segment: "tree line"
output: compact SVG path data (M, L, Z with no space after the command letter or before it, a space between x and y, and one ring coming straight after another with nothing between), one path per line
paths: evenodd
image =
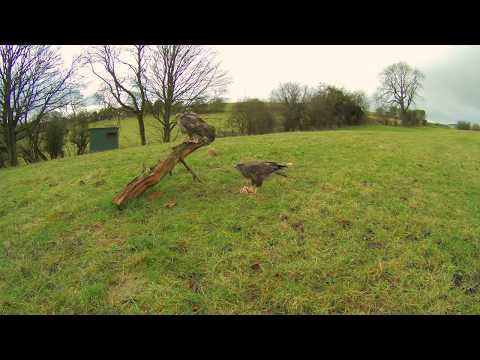
M150 114L161 125L163 142L169 142L175 126L175 113L189 110L199 113L220 112L226 110L222 96L231 81L212 50L205 46L189 45L140 45L122 46L104 45L87 47L84 52L65 66L59 52L59 48L45 45L0 45L0 166L17 166L19 157L29 163L63 156L62 145L67 137L76 147L77 154L85 153L88 142L88 122L134 116L137 120L141 145L147 144L144 117ZM368 100L364 92L352 92L334 86L321 84L315 89L297 83L289 82L282 84L273 91L268 104L256 99L247 99L234 105L228 121L243 134L332 128L365 123ZM380 103L399 109L403 124L418 125L418 118L408 113L422 86L423 74L404 63L397 63L382 72L376 99ZM79 69L87 69L102 83L94 98L103 108L92 112L80 111L86 102L80 93L84 82Z
M264 102L258 99L246 99L234 104L229 119L230 126L238 129L240 133L245 135L270 133L276 131L299 131L329 129L345 126L360 125L365 123L368 109L368 98L363 91L351 92L341 88L330 85L321 84L317 88L313 88L293 82L281 83L278 88L271 92L270 102Z
M459 130L467 130L480 131L480 124L468 122L466 121L458 121L456 125L456 128Z
M258 99L247 99L234 105L229 121L231 126L236 126L242 134L260 134L275 131L286 131L330 129L344 126L363 125L366 121L370 102L365 92L361 91L352 92L332 85L320 84L317 88L313 88L293 82L288 82L282 84L272 92L269 103L264 103ZM424 77L423 73L404 62L400 62L390 65L379 74L379 85L372 100L377 104L376 114L380 121L387 125L397 125L396 118L402 126L423 126L427 124L425 110L412 110L412 105L416 104L423 86ZM280 120L275 119L275 114L280 114Z
M96 120L128 114L137 118L142 146L147 143L144 121L145 115L149 113L162 125L164 141L169 143L172 131L176 125L171 119L176 110L198 108L209 111L221 105L218 100L230 81L209 48L195 45L163 45L151 46L143 45L121 46L106 45L89 47L66 67L63 62L58 47L43 45L0 45L0 166L17 166L19 155L29 162L47 159L45 152L54 141L50 139L59 137L67 128L67 123L59 125L59 112L81 106L84 102L80 91L83 85L80 68L89 68L102 84L96 95L97 102L101 103L104 109L88 116L96 116ZM49 156L53 158L62 156L61 151L53 151ZM78 130L86 120L78 120L77 133L84 133Z

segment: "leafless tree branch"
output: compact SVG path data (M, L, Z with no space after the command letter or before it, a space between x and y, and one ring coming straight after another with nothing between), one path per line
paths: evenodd
M135 114L138 120L140 136L142 145L146 145L146 139L144 121L145 107L148 100L146 88L147 81L146 74L149 59L147 46L143 45L134 45L127 48L117 47L111 45L91 46L84 54L85 63L89 65L92 72L95 76L101 80L103 85L100 91L104 99L104 102L113 107L117 105Z
M152 48L152 61L149 67L148 76L150 80L148 90L152 97L156 99L154 106L154 116L161 124L163 128L163 142L170 142L170 135L176 124L170 118L174 109L180 107L187 107L196 101L207 98L214 92L225 88L230 82L225 72L221 70L220 63L215 60L215 55L210 49L203 46L189 45L158 45Z
M57 49L44 45L0 45L0 125L8 152L10 165L14 166L18 164L17 160L16 143L24 137L35 128L46 114L64 107L78 97L79 80L77 71L80 64L80 58L75 58L72 63L67 69L62 69L63 62Z

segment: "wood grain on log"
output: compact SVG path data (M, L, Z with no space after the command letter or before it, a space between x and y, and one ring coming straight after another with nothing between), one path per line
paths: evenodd
M113 199L113 203L120 208L131 199L139 196L149 188L159 182L166 174L170 173L179 162L184 164L188 170L192 173L194 179L199 179L187 165L184 161L185 158L193 152L203 146L208 145L208 143L204 142L193 143L191 142L184 142L179 145L175 146L170 154L166 159L159 162L149 173L138 176L129 183L127 185L122 192L116 195Z

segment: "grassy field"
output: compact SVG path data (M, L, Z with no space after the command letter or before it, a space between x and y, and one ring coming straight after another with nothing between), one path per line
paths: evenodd
M0 172L0 313L76 314L80 313L129 314L357 314L480 313L480 180L479 173L480 133L433 128L411 129L396 127L368 126L361 128L319 132L289 133L217 139L211 146L218 151L218 156L208 157L206 147L191 155L188 162L205 183L197 185L182 167L120 212L111 203L112 197L141 170L141 164L152 165L168 153L170 145L158 144L55 160ZM242 179L232 166L239 161L255 158L293 163L288 178L274 177L266 181L256 195L241 194ZM172 207L164 207L168 202L177 203Z
M141 145L139 135L138 122L135 117L131 117L118 120L114 119L96 122L91 124L90 127L102 127L117 126L120 128L119 133L119 144L120 148L124 148ZM221 135L221 131L234 131L228 123L228 118L230 114L230 105L224 113L202 114L201 117L210 124L214 126L217 130L218 135ZM145 125L147 141L147 144L158 144L162 143L162 131L160 123L153 116L149 115L145 119ZM182 136L177 127L175 127L172 134L172 141L179 140Z

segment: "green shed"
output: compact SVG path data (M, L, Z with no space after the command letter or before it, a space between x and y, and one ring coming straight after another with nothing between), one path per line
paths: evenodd
M116 149L119 147L119 127L110 127L106 128L89 128L90 138L90 152L102 151Z

